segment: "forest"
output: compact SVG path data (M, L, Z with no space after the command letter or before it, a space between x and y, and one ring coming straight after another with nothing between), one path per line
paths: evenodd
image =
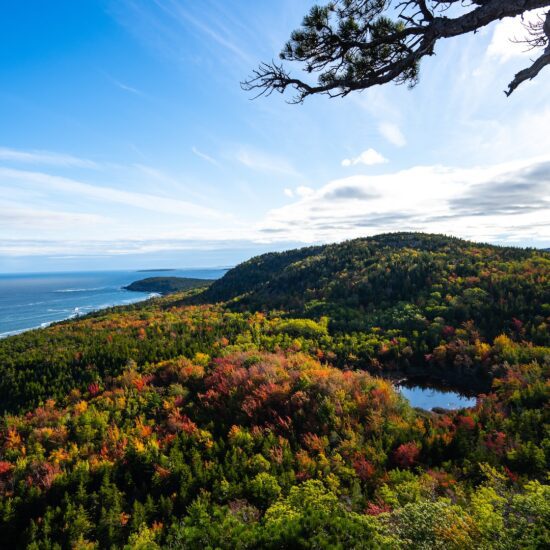
M210 281L202 279L179 277L168 277L149 277L135 281L125 287L126 290L141 292L153 292L163 295L186 290L208 286Z
M541 549L550 546L550 488L548 478L550 455L550 253L539 250L491 246L438 235L399 233L259 256L238 266L207 288L197 288L136 304L111 309L0 340L0 538L4 548L56 549L255 548ZM477 390L475 407L436 412L413 408L387 378L388 374L423 374Z

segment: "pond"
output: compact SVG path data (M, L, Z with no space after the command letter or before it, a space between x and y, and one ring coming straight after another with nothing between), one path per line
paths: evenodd
M413 407L431 410L435 408L439 408L451 410L475 406L476 402L475 394L466 395L451 388L440 382L423 378L410 378L395 383L395 388L410 402Z

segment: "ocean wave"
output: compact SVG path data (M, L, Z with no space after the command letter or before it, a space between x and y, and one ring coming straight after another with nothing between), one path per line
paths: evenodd
M22 329L9 331L0 333L0 338L3 338L16 335L26 331L28 330L32 330L32 328L25 328L27 329ZM36 328L38 327L33 327Z
M145 296L135 297L128 300L117 300L111 302L93 305L89 304L74 307L56 308L46 308L46 311L36 312L33 316L35 323L39 323L40 317L51 317L48 321L21 329L15 329L10 331L0 332L0 339L16 335L28 331L46 328L52 324L63 321L78 318L97 311L119 305L126 305L143 301L157 296L157 293L149 293ZM53 315L57 318L50 319ZM116 287L107 287L111 289ZM16 317L15 320L21 320ZM7 320L4 317L3 321Z
M44 301L37 301L39 302L21 303L10 304L6 307L8 307L11 309L24 308L31 307L46 304L50 302Z
M57 321L52 321L43 322L37 325L30 327L8 331L0 333L0 339L5 338L10 336L14 336L28 331L46 328Z
M0 339L5 338L12 336L14 336L28 331L35 330L43 328L47 328L52 322L48 322L46 323L42 323L39 325L34 326L26 328L9 331L0 333Z
M162 294L155 292L149 292L146 296L142 297L135 297L124 300L123 300L118 304L121 305L128 305L144 301L150 299L155 298L162 297ZM132 293L135 294L135 292Z
M119 288L120 287L112 286L105 286L101 287L81 288L71 288L54 290L53 292L56 293L67 293L86 292L90 292L106 290L115 290Z

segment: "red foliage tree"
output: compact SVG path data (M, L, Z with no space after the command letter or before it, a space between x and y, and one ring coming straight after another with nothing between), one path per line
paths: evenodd
M415 464L420 454L420 449L419 445L415 442L409 442L400 445L394 452L393 459L396 465L403 468L409 468Z
M370 479L374 475L375 469L373 465L363 456L358 455L353 462L353 466L359 478L363 481Z
M88 387L88 391L92 397L93 397L97 396L100 392L100 388L99 384L94 382L95 383L91 383Z

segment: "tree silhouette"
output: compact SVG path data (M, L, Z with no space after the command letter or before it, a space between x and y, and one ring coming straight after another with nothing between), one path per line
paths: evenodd
M345 96L352 92L391 82L413 86L418 82L420 61L425 57L434 55L435 44L440 40L474 32L495 21L524 14L532 10L550 7L550 0L335 0L324 6L314 6L305 17L301 28L294 31L280 54L282 61L299 61L306 73L318 73L317 83L309 82L293 77L283 64L274 62L261 64L242 85L245 90L257 92L256 97L293 89L296 93L291 102L300 104L308 96L322 94L332 97ZM550 10L536 22L525 23L529 34L525 41L530 49L543 49L542 54L528 67L516 74L505 93L509 96L521 83L536 77L545 66L550 64Z

